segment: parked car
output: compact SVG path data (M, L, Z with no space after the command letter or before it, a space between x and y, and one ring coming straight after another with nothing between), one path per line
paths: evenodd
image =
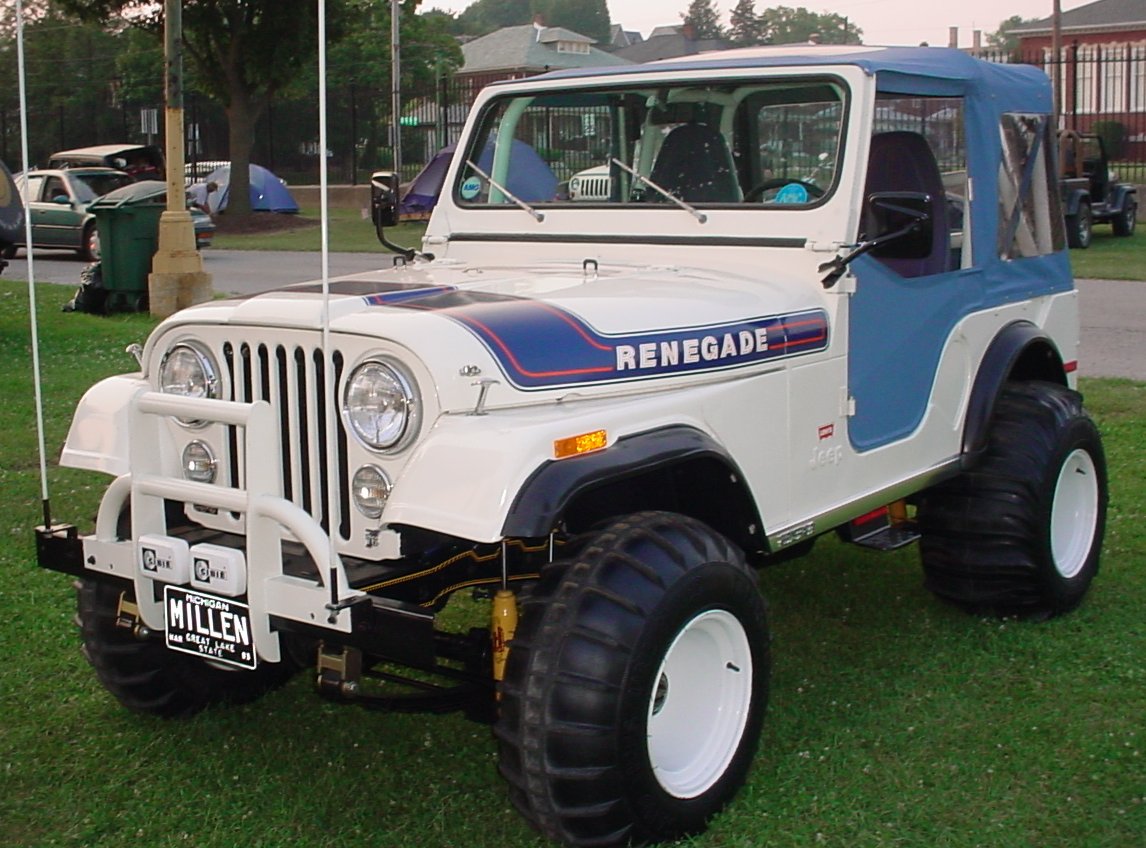
M1093 225L1110 222L1114 236L1131 237L1136 226L1137 190L1134 185L1118 181L1117 173L1112 169L1101 136L1068 130L1059 134L1059 150L1060 188L1064 210L1069 246L1073 248L1088 248L1091 242Z
M99 243L94 214L89 211L90 204L100 196L132 182L131 176L122 171L99 167L31 171L17 175L15 181L21 195L27 199L28 213L31 217L33 246L43 248L74 249L84 260L93 261L99 256ZM23 243L22 239L4 248L5 258L11 258Z
M28 197L28 208L32 221L33 246L39 248L73 249L86 261L96 261L100 255L100 240L95 216L88 208L96 199L133 182L131 176L124 172L108 168L94 167L35 171L15 176L16 185L21 195ZM210 216L197 209L191 209L197 249L210 246L216 227ZM13 243L0 247L2 258L11 258L24 243L21 236Z
M5 164L0 160L0 273L7 266L4 256L9 245L19 238L24 226L24 212L22 202L11 175Z
M165 160L159 147L152 145L124 144L107 144L55 152L49 159L47 167L53 169L95 167L107 167L123 171L131 176L136 181L148 179L165 179Z

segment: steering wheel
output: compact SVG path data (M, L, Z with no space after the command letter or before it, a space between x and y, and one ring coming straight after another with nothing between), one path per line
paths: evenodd
M815 198L823 196L824 190L814 184L804 180L784 178L771 178L751 188L744 196L744 202L754 202L762 199L764 193L771 190L779 189L787 185L794 184L801 186L806 189L810 197Z

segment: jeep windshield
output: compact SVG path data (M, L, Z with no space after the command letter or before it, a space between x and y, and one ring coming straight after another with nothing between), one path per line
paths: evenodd
M780 81L735 81L717 84L680 83L507 96L491 101L481 116L453 189L456 202L467 207L515 207L517 199L531 205L658 205L706 206L745 205L776 208L807 207L819 204L834 189L846 111L845 87L829 78Z

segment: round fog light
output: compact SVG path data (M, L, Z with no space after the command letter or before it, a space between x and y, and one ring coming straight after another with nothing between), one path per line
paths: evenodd
M209 446L204 442L197 440L189 443L182 452L182 467L185 478L194 482L211 483L215 481L217 473L217 461Z
M366 465L359 468L355 473L352 480L353 499L356 507L366 518L375 519L380 518L391 491L391 483L384 473L377 467L373 465Z

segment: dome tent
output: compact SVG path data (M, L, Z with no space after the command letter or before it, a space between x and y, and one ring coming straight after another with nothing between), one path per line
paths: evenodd
M250 184L250 203L253 211L267 211L293 214L299 212L299 207L283 181L262 165L249 164ZM215 168L206 178L205 182L215 182L219 189L209 196L210 213L216 214L227 207L229 200L230 164Z

